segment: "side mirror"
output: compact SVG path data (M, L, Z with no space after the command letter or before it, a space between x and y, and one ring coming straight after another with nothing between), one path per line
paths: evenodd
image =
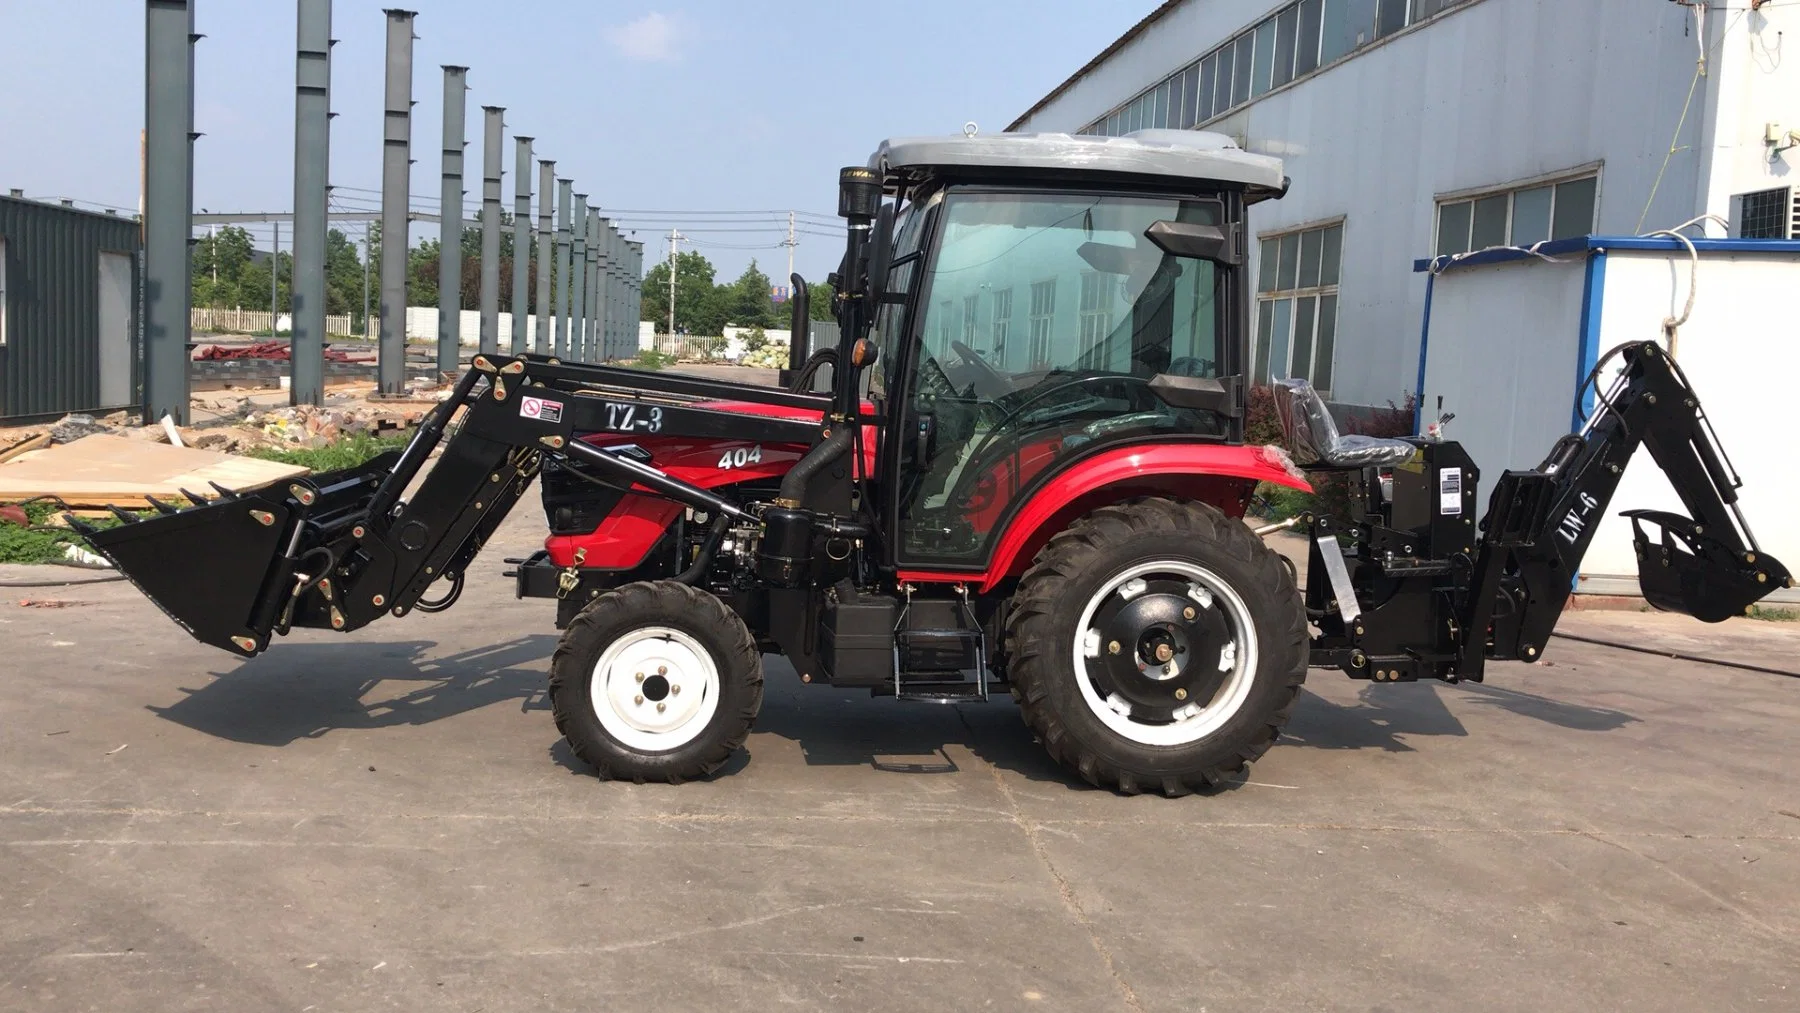
M1164 220L1153 223L1146 231L1144 236L1165 253L1176 257L1207 260L1227 266L1238 266L1243 261L1238 251L1238 226L1222 226Z

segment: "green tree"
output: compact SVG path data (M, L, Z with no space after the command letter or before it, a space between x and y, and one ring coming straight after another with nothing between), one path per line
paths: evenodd
M820 282L808 285L809 299L809 318L814 321L830 321L835 319L833 308L834 291L828 283Z
M678 255L676 275L676 326L696 335L717 335L728 314L714 288L715 268L705 256L695 251L688 251ZM656 264L646 273L643 284L640 317L666 328L668 319L669 265L664 261Z
M327 312L334 315L350 313L360 318L363 305L362 297L364 276L363 265L355 245L340 230L332 229L327 233L326 260Z
M770 279L759 268L753 258L744 271L723 296L728 323L744 327L765 327L773 325L775 316L771 295Z

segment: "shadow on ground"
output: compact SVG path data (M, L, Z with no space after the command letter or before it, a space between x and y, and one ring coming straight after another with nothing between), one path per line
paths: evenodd
M1453 694L1481 706L1491 706L1574 731L1609 732L1640 720L1633 715L1613 709L1573 704L1521 691L1474 683L1452 686L1429 682L1392 685L1365 685L1358 691L1356 704L1341 704L1303 689L1283 742L1328 749L1379 749L1392 752L1413 751L1403 736L1467 736L1465 725L1448 709L1445 699Z
M218 738L252 744L278 746L338 729L365 729L424 724L501 702L517 701L523 709L549 709L544 698L548 665L557 637L541 633L443 657L432 657L433 641L405 641L384 643L290 644L251 660L231 671L212 673L215 679L203 687L183 689L184 698L169 707L148 708L160 717ZM385 681L416 683L398 696L384 696L365 702L377 685Z

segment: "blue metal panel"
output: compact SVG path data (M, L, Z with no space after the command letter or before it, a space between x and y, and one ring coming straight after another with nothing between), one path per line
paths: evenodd
M1583 251L1637 251L1686 252L1685 244L1666 236L1588 236L1538 244L1535 254L1516 247L1495 248L1464 255L1459 259L1448 256L1415 260L1412 267L1415 273L1438 273L1470 267L1518 261L1537 256L1553 257ZM1690 240L1697 253L1748 253L1774 255L1800 255L1800 240L1720 239L1695 238Z
M1423 434L1422 414L1424 409L1425 389L1428 355L1430 325L1436 274L1429 274L1427 280L1427 287L1425 295L1418 361L1415 402L1414 433Z
M1583 306L1580 327L1580 342L1575 381L1575 395L1572 410L1571 431L1580 431L1592 409L1594 393L1585 389L1586 379L1598 361L1605 282L1606 253L1603 249L1595 252L1588 258L1585 269Z

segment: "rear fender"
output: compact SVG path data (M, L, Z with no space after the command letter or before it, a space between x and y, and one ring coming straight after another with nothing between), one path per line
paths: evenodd
M1163 496L1209 503L1231 517L1242 517L1257 484L1264 481L1310 492L1311 486L1278 448L1235 445L1169 444L1120 448L1077 461L1039 487L998 536L989 564L980 573L902 569L898 575L903 582L971 583L984 593L1006 580L1021 575L1047 541L1083 515L1108 504L1142 496Z

